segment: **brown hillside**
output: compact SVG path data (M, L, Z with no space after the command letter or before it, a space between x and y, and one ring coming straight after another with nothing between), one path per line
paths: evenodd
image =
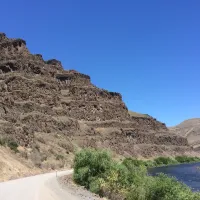
M180 136L170 133L164 124L149 116L145 115L130 115L126 106L122 100L122 96L118 93L101 89L92 84L89 76L78 72L74 70L64 70L60 61L54 59L45 61L40 54L31 54L27 48L25 40L19 39L8 39L5 34L0 33L0 140L0 144L7 146L15 144L19 145L18 149L19 151L18 155L33 162L37 166L43 168L52 168L63 167L72 161L74 150L84 147L96 147L107 148L122 155L147 157L151 156L173 154L182 154L189 151L188 143L186 139Z
M200 118L193 118L195 119L190 119L185 121L174 127L170 127L170 131L171 130L177 134L179 135L187 138L190 145L194 147L196 150L199 149L200 145Z

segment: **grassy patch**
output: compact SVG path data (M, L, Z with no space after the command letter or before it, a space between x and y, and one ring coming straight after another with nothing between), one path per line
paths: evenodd
M152 160L148 160L144 161L145 160L140 160L133 158L126 158L123 160L123 164L129 163L136 166L144 166L148 168L151 167L155 167L171 165L177 164L188 163L200 162L200 158L196 157L181 156L177 156L174 158L168 157L164 157L160 156L162 157L158 157Z
M18 144L14 141L8 141L7 146L16 153L19 152L17 148L18 148Z
M1 137L0 140L0 145L3 146L7 146L13 151L16 153L19 152L17 148L18 148L19 145L18 145L16 141L11 138L9 138Z
M155 159L154 158L155 166L169 165L176 164L180 163L177 161L178 160L168 157L159 157Z
M74 162L74 172L73 177L75 182L80 185L95 193L113 200L174 200L200 200L200 193L193 193L188 187L174 179L170 178L163 174L161 174L157 177L147 176L147 167L158 165L173 163L178 162L174 159L168 159L161 157L152 161L143 161L129 158L125 159L122 163L116 162L112 159L110 153L104 151L88 149L84 149L76 154Z
M146 114L139 113L131 111L128 111L130 115L130 116L135 117L139 117L148 118L152 117L150 115Z
M200 162L200 158L196 157L181 156L176 156L175 159L180 163L189 163L196 162Z
M157 166L156 162L153 160L143 161L145 160L140 160L133 158L125 158L122 163L127 166L128 165L133 165L139 167L139 166L152 167Z

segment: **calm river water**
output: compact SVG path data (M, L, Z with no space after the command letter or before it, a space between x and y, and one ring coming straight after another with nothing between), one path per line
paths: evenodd
M184 183L190 187L193 191L200 191L200 163L191 164L185 164L169 166L154 168L149 170L149 173L154 176L159 173L163 173L168 175L171 176L176 177L176 179ZM199 169L196 168L199 167Z

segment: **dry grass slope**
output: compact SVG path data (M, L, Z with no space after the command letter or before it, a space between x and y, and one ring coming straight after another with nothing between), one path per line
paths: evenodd
M137 117L143 117L147 118L151 117L147 114L143 114L135 112L129 110L128 113L129 111L130 116Z
M199 149L200 145L200 118L193 118L195 119L191 119L184 121L178 125L174 127L170 127L170 130L181 136L183 136L187 138L190 145L194 147L197 151Z

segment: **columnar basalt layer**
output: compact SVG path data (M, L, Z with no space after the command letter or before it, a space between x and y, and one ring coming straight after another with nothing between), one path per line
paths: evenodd
M130 115L126 106L122 100L121 94L101 89L92 84L89 76L78 72L74 70L64 70L60 61L53 59L45 61L40 54L31 54L27 48L25 40L19 39L8 39L5 34L0 33L0 132L1 136L11 137L21 146L34 149L38 140L44 154L52 150L52 145L57 153L72 152L74 146L82 147L86 146L108 148L121 154L126 155L140 155L144 156L151 155L155 155L155 153L164 154L171 149L177 147L185 149L189 148L185 138L170 133L164 124L151 117L135 117ZM149 152L142 150L141 145L147 145ZM49 138L53 138L53 142L49 143ZM38 136L42 135L42 139ZM48 151L46 146L49 146ZM150 147L152 144L152 151Z

